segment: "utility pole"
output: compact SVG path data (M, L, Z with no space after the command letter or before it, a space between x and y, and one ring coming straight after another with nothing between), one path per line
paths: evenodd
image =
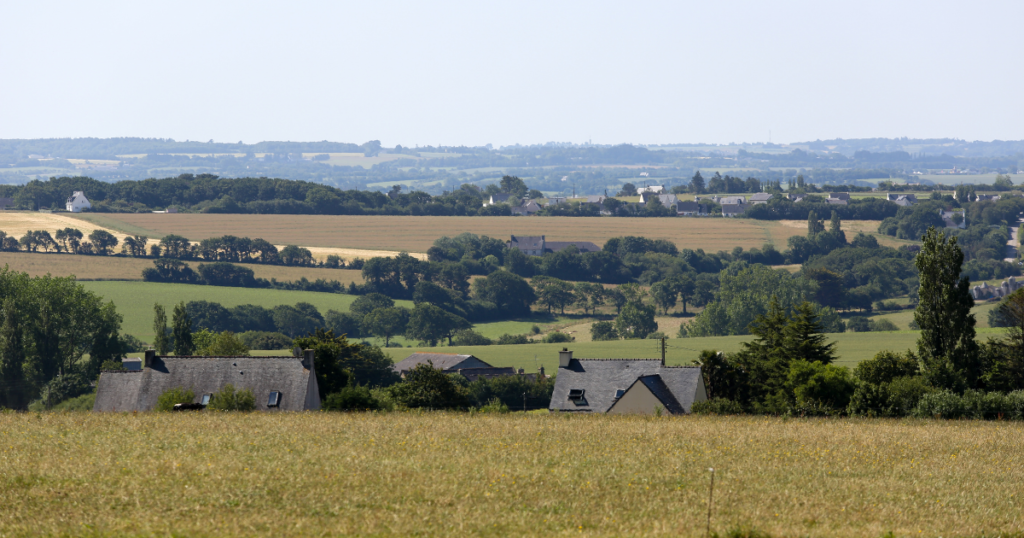
M661 341L661 362L662 366L665 366L666 360L666 338L662 336Z

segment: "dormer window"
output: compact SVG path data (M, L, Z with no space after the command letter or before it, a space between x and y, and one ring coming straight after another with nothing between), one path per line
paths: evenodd
M270 407L279 407L280 401L280 397L281 393L277 391L271 391L269 395L267 406Z
M585 389L570 389L568 396L568 400L573 402L577 406L583 405L587 405L585 397Z

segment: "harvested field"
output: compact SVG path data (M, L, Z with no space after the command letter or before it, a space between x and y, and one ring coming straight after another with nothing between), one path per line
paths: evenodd
M276 244L298 244L310 246L359 249L384 249L423 253L442 235L452 236L468 232L504 239L511 235L544 235L551 241L580 240L602 245L610 237L634 235L673 241L679 248L703 249L711 253L736 247L759 248L766 242L773 242L779 250L785 249L789 237L806 234L806 222L797 225L783 221L763 221L747 219L703 218L641 218L496 217L257 215L183 214L110 214L103 218L117 220L133 227L150 230L157 238L172 232L196 240L224 234L263 238ZM877 221L847 221L842 224L851 238L860 229L877 229Z
M899 536L992 536L1018 532L1021 526L1020 484L1024 478L1024 423L869 419L792 419L765 417L667 417L438 413L179 413L97 414L75 412L0 414L0 535L211 535L624 536L706 536L709 467L716 469L711 529L721 535L738 528L757 529L760 536L856 537Z
M109 228L101 224L83 220L75 217L68 213L56 213L17 211L0 211L0 230L17 239L24 235L28 230L46 230L53 236L58 230L69 227L78 229L86 236L98 229L103 229L109 231L121 241L126 237L126 232Z
M49 253L0 252L0 266L9 265L12 270L27 272L31 276L39 276L49 274L56 276L65 276L74 275L80 280L142 280L141 274L144 269L153 267L153 259L107 256L89 256ZM257 278L274 279L281 281L299 280L304 277L312 281L317 279L336 280L347 286L351 281L361 285L364 281L359 270L295 267L254 264L234 264L252 269ZM187 261L193 269L197 269L202 260Z

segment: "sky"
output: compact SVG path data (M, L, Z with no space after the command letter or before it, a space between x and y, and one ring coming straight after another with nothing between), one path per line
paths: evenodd
M1024 140L1023 1L1010 1L679 1L353 2L109 1L73 2L0 0L0 138L103 137L132 136L225 142L274 140L363 142L375 139L386 145L500 145L557 142L617 144L772 142L783 143L829 138L951 137L969 140Z

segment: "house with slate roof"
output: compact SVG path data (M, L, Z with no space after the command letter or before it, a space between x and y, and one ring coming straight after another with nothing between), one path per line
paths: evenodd
M582 241L547 241L545 236L518 236L512 235L510 240L507 244L507 248L515 248L528 255L535 256L540 256L548 252L558 252L572 245L576 246L581 253L601 251L601 248L592 242Z
M444 353L413 353L403 360L393 366L394 370L401 375L413 370L417 365L431 363L433 367L441 370L447 373L456 373L459 369L482 368L493 368L491 365L471 355Z
M541 209L540 205L534 200L529 200L521 205L512 207L510 212L514 215L525 216L536 215Z
M69 212L80 212L84 209L88 209L92 207L90 202L86 197L83 191L74 191L71 197L66 200L66 210Z
M155 409L159 397L169 389L180 388L194 391L196 404L207 405L213 394L219 391L227 384L232 384L236 390L250 389L255 397L257 411L299 411L320 409L319 391L314 368L314 351L306 350L302 357L282 356L271 357L229 356L210 357L204 356L160 356L151 350L146 352L139 369L102 372L97 383L96 401L93 410L110 412L149 411Z
M575 359L571 350L563 349L559 354L559 367L549 408L550 411L624 414L655 414L660 409L663 414L688 414L694 402L708 400L700 367L681 366L669 367L660 359Z

